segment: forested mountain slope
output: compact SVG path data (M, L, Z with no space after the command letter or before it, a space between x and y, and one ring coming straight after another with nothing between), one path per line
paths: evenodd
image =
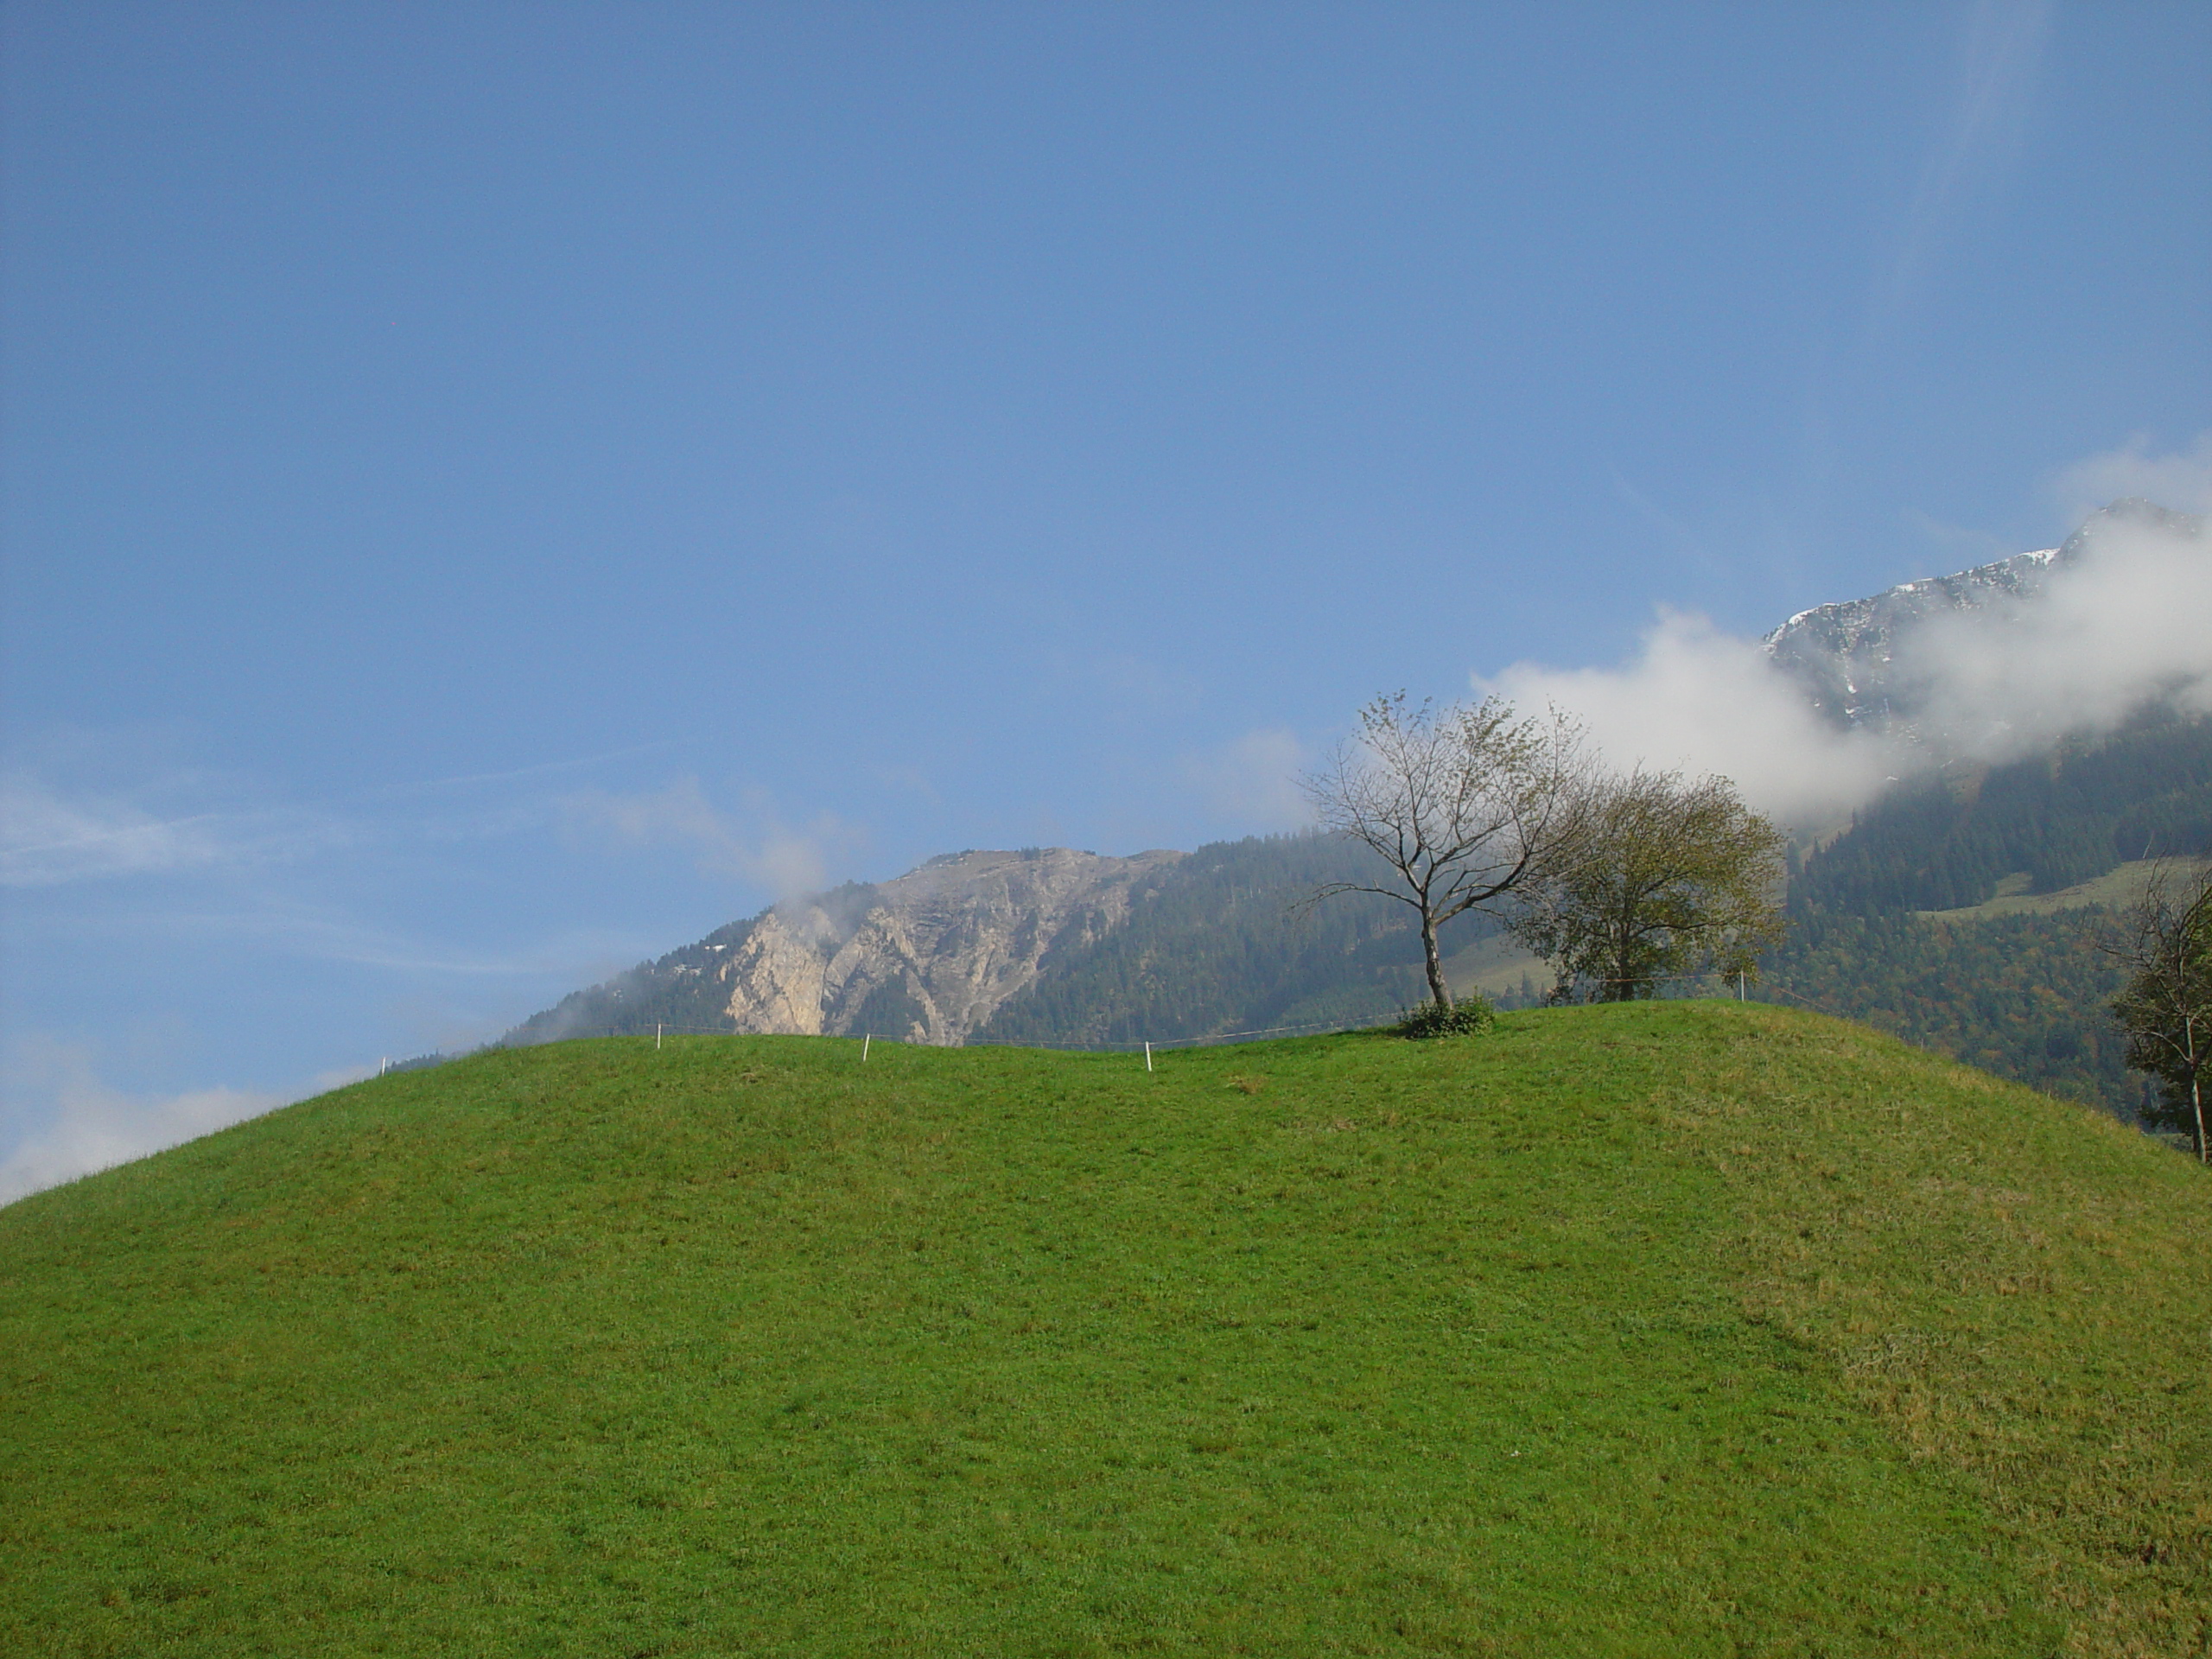
M1407 906L1372 895L1349 893L1313 903L1313 893L1332 880L1376 880L1377 862L1367 849L1316 834L1250 839L1203 846L1137 895L1122 925L1057 961L978 1033L982 1040L1083 1044L1187 1039L1216 1033L1381 1019L1424 1000L1420 945ZM1469 915L1446 927L1446 950L1461 949L1494 931L1485 918Z
M1808 858L1792 885L1792 905L1797 911L1869 916L1972 907L1991 899L2008 877L2023 877L2026 892L2050 893L2081 883L2131 860L2198 854L2212 849L2212 716L2185 717L2163 710L2145 712L2123 730L2100 739L2072 739L2050 752L1992 768L1955 768L1901 784L1856 817L1849 833Z

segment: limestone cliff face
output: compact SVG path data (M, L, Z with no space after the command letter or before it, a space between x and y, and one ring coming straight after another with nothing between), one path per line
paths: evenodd
M906 1041L957 1046L1012 996L1030 985L1053 950L1090 943L1126 920L1132 889L1184 855L1161 850L1122 859L1055 848L1027 852L970 852L937 859L893 881L788 904L765 914L709 969L735 1030L750 1033L873 1034Z
M727 1009L739 1032L817 1034L822 1033L826 961L814 943L785 923L775 911L764 914L719 973L731 988Z

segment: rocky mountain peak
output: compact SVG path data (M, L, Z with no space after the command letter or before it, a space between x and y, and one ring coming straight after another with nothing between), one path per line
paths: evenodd
M2150 528L2198 538L2206 532L2203 520L2130 497L2116 501L2093 515L2057 548L2023 553L1948 575L1909 582L1871 597L1826 604L1799 613L1766 636L1763 644L1771 661L1802 683L1815 707L1838 725L1887 732L1908 728L1919 711L1917 688L1900 665L1914 633L1936 618L1971 613L2014 613L2041 599L2053 575L2090 558L2101 539L2126 529Z
M1871 597L1826 604L1799 613L1764 638L1765 651L1777 665L1802 683L1814 706L1837 725L1887 730L1912 713L1910 691L1895 671L1897 652L1910 634L1934 617L2016 606L2039 597L2052 569L2080 539L2079 532L2065 547L2024 553L1952 575L1907 582Z
M957 1046L1033 981L1053 951L1088 944L1125 920L1133 891L1184 855L1161 849L1119 859L1068 849L1032 849L1015 851L973 850L940 856L893 880L789 901L701 946L712 957L695 968L711 985L733 1029L740 1032L874 1034L908 1041Z

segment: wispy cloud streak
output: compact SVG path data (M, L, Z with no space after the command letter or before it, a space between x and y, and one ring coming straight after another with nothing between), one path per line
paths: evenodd
M326 814L306 810L208 811L162 817L129 798L113 795L68 795L33 773L19 771L0 776L0 887L28 887L294 858L346 843L358 835L356 828Z
M1879 330L1911 302L1942 252L1970 199L2014 157L2024 136L2056 11L2053 0L1978 0L1966 11L1960 38L1958 79L1948 119L1923 165L1889 260L1876 289L1869 327Z
M757 794L748 802L755 825L749 831L709 801L696 777L684 777L656 791L625 794L594 790L565 797L563 805L573 832L632 847L673 846L686 849L702 874L759 883L784 900L826 887L833 858L854 849L864 838L857 828L825 811L800 827L782 821L766 796Z

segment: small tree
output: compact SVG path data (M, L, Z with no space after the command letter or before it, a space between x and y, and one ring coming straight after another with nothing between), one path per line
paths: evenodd
M1430 995L1436 1008L1447 1013L1454 1005L1443 973L1437 930L1467 911L1493 908L1553 867L1573 840L1584 779L1580 728L1555 709L1544 720L1518 717L1510 703L1492 696L1477 705L1409 706L1403 691L1378 697L1360 710L1357 738L1338 747L1326 766L1300 780L1324 827L1362 842L1382 857L1390 874L1372 882L1332 882L1314 894L1314 901L1351 891L1376 893L1405 903L1417 912Z
M1511 925L1517 936L1554 966L1554 1001L1570 1000L1580 986L1596 1001L1624 1001L1652 995L1663 977L1710 969L1749 975L1761 952L1779 940L1785 926L1780 904L1785 835L1771 821L1745 806L1729 780L1713 776L1686 783L1680 772L1638 769L1592 788L1572 855L1529 890L1528 907Z
M2201 1163L2209 1160L2202 1074L2212 1055L2212 861L2183 874L2163 861L2154 866L2141 895L2100 942L2101 948L2132 971L2128 982L2111 1007L2127 1036L2126 1064L2163 1080L2166 1120L2189 1130Z

